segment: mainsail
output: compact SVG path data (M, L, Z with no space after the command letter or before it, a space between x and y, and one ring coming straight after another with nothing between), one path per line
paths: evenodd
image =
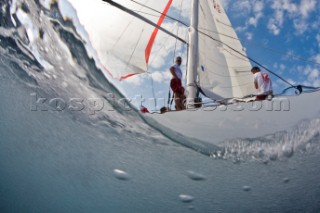
M255 91L252 81L252 75L250 72L251 66L245 51L240 42L219 0L199 0L198 37L198 49L199 53L197 63L198 85L207 97L219 100L220 99L237 97L241 98L254 93Z

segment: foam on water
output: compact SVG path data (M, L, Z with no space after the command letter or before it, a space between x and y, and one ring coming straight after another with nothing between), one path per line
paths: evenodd
M270 160L273 161L281 159L291 158L294 154L298 153L315 152L319 151L319 139L320 131L319 127L320 123L320 118L313 118L315 119L302 121L293 128L286 131L283 131L257 138L243 139L235 139L226 141L220 144L224 147L224 152L219 157L228 159L228 158L236 160L253 160L257 159L266 162Z

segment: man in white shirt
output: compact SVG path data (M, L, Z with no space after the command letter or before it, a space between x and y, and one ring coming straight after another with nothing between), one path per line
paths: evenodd
M254 83L255 87L258 91L256 98L257 101L265 100L269 95L273 95L272 87L272 83L270 78L269 77L268 73L264 73L260 72L260 68L258 67L253 67L251 70L254 76Z
M174 98L177 112L178 111L186 109L185 108L184 102L186 98L184 94L185 89L182 86L182 81L181 83L182 76L182 72L180 68L182 61L181 57L177 57L174 65L170 67L170 72L172 76L170 83L170 86L174 94Z

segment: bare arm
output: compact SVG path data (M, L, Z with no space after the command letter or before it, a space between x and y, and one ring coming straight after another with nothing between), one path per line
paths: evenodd
M258 89L258 83L256 82L254 82L255 88Z
M175 72L175 68L173 66L171 67L170 68L170 72L174 78L178 78Z

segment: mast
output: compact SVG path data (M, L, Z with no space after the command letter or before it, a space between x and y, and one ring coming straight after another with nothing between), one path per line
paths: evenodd
M186 86L187 94L186 107L189 108L193 108L194 106L197 90L196 81L197 73L197 69L198 47L198 32L197 34L198 26L198 18L199 0L193 0L192 3L192 8L191 13L192 11L191 20L191 25L189 29L189 40L188 53L187 74L187 79Z

